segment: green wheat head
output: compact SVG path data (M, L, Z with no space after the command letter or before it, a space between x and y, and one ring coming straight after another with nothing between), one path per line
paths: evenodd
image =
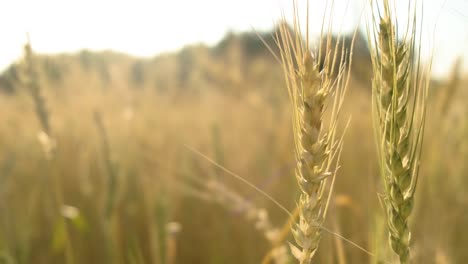
M392 15L391 7L388 0L383 0L383 13L379 13L378 19L373 18L378 24L374 26L374 47L372 56L373 62L373 100L374 122L378 143L378 150L380 157L381 173L385 186L384 203L386 207L389 232L390 244L394 252L398 254L401 263L409 263L411 233L408 224L408 219L413 209L415 189L417 184L420 158L425 119L427 84L421 71L416 41L416 11L409 7L414 13L402 40L398 40L396 20Z

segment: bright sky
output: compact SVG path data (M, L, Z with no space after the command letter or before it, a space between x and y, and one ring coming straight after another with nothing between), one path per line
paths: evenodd
M153 56L161 52L175 50L187 44L199 42L213 44L220 40L228 30L242 31L249 30L253 27L258 30L269 30L281 15L283 9L288 17L291 13L292 0L234 0L230 1L214 0L155 0L151 1L135 0L82 0L78 1L64 0L13 0L0 2L0 71L21 55L27 32L29 32L33 47L38 52L47 53L74 52L85 48L95 50L111 49L139 56ZM424 37L435 45L434 72L441 73L448 70L454 58L462 53L467 59L468 29L468 0L423 0L425 5L425 16L426 26L432 30L437 20L435 42L428 36ZM360 11L367 0L335 0L336 10L335 16L337 25L342 24L344 30L351 30L358 24ZM311 0L312 24L319 26L326 0ZM405 3L409 0L396 0Z

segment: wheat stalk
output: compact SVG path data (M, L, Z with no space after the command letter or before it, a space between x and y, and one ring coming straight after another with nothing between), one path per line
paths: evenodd
M184 191L186 193L208 202L214 202L233 212L243 214L248 221L252 222L257 230L262 233L265 238L273 247L270 253L270 258L274 260L275 263L280 264L289 263L289 257L287 253L287 246L280 242L281 230L272 223L267 210L264 208L257 207L253 202L243 197L238 193L224 184L215 179L207 180L194 177L190 178L197 187L192 187L188 186Z
M37 116L40 122L41 127L45 133L49 136L51 135L51 130L49 118L49 113L46 106L46 102L41 90L40 86L38 82L38 74L36 70L33 57L33 53L29 39L28 42L24 47L25 61L26 74L28 78L27 85L34 101L35 108Z
M25 86L29 91L34 102L35 112L40 124L41 130L38 134L38 138L43 148L45 154L48 159L54 159L57 144L50 123L50 115L47 107L47 103L39 82L39 76L35 62L34 53L28 37L28 41L24 48L24 76L21 76Z
M49 174L52 176L48 176L46 184L50 183L52 188L47 193L53 201L53 205L59 208L61 216L57 225L63 227L65 242L65 255L66 263L74 263L75 261L71 235L65 218L74 218L78 211L74 212L76 208L71 206L65 205L62 191L60 185L58 174L55 169L55 162L57 162L57 143L50 122L50 114L47 108L46 99L39 81L39 75L33 50L28 36L27 44L24 47L24 72L23 81L26 88L29 89L32 98L34 102L35 111L40 123L41 130L38 137L47 158L47 164L49 168Z
M414 195L417 183L422 140L424 130L427 86L422 75L416 47L416 9L408 8L413 11L412 17L409 21L405 37L401 41L397 40L396 19L392 17L392 12L388 0L383 0L383 15L379 10L378 26L374 25L374 36L375 42L372 55L373 67L373 100L374 122L378 138L378 152L380 156L381 173L385 186L385 192L383 199L386 208L390 242L392 249L399 257L401 263L409 263L410 251L409 245L411 236L408 221L414 202ZM371 7L375 7L374 2Z
M331 35L329 31L325 43L321 42L317 51L312 53L309 46L308 22L306 31L307 36L304 44L299 24L297 3L293 1L295 10L293 32L290 31L288 26L284 21L280 24L276 39L280 50L280 56L293 111L293 126L296 161L296 176L300 189L300 197L298 202L299 212L299 221L291 228L297 245L291 245L291 252L301 264L310 263L318 248L321 237L322 224L324 222L334 181L327 181L328 178L334 178L336 174L336 158L340 150L340 143L336 136L338 118L347 82L345 67L345 52L338 58L339 41L335 44L335 52L331 51ZM328 98L332 101L331 114L328 126L324 125L323 120ZM338 61L338 75L332 74ZM309 16L307 3L307 23Z

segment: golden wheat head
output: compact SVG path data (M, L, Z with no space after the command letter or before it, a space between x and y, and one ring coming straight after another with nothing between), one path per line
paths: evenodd
M339 41L332 45L330 31L325 38L321 39L318 50L312 51L309 46L309 33L304 41L302 37L297 12L297 6L294 1L295 16L292 31L284 20L280 24L276 39L280 50L280 55L293 112L293 126L296 160L296 178L301 191L298 203L299 211L299 219L292 229L296 244L291 246L291 250L296 259L301 263L310 263L319 245L322 227L326 214L336 171L338 154L341 148L341 142L337 138L337 124L340 110L349 74L345 70L345 51L339 59L337 50L341 48ZM324 121L325 111L329 103L331 107L331 114L329 120ZM339 69L338 74L334 74L335 65Z

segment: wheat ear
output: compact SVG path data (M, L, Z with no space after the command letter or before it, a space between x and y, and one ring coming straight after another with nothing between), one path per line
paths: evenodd
M378 152L380 156L381 173L385 186L384 203L386 207L390 244L393 250L399 257L401 263L409 263L410 253L410 230L408 224L408 218L412 211L416 186L417 182L425 116L427 87L421 74L420 65L415 43L416 39L416 9L411 7L413 21L409 20L406 36L401 40L397 40L396 24L388 0L383 0L383 14L379 14L378 25L374 25L374 33L375 44L373 50L373 98L374 122L378 138Z
M329 36L324 45L320 44L318 52L312 53L309 47L309 39L308 32L305 43L301 37L301 32L298 19L296 2L293 0L295 13L293 33L284 21L279 26L279 32L276 37L280 51L280 55L293 112L293 126L296 160L296 176L300 189L300 197L298 202L299 212L299 221L291 228L297 246L291 244L291 252L301 264L308 264L316 253L321 237L321 228L324 221L334 180L326 182L328 178L334 178L336 171L331 165L338 166L334 162L340 149L336 134L336 126L346 85L345 70L343 57L337 59L337 51L339 47L339 43L334 47L336 52L331 52L331 42ZM331 117L328 126L324 125L323 119L328 99L332 102ZM332 73L339 59L339 74L333 78Z

